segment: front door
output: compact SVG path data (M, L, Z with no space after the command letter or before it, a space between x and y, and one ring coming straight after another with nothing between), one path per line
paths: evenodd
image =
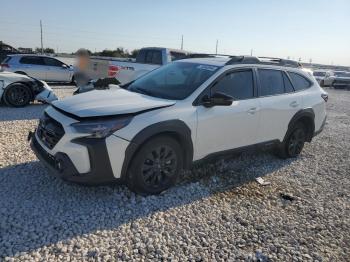
M224 93L233 97L235 101L229 106L221 106L205 107L202 105L197 106L197 132L195 160L200 159L210 154L251 145L256 143L259 123L259 113L260 107L258 99L255 96L254 85L254 77L252 69L237 69L224 74L209 91L211 95L217 92Z
M60 82L60 81L65 82L70 82L71 78L69 67L67 66L62 62L58 60L53 58L45 57L44 59L45 63L47 66L47 81Z

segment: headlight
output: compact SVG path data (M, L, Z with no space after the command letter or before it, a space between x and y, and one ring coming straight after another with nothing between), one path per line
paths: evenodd
M84 121L76 123L71 124L71 125L77 132L82 133L91 134L87 137L92 138L103 138L107 137L112 134L116 131L121 129L128 125L131 121L133 117L120 117L122 118L117 118L101 120L89 121Z

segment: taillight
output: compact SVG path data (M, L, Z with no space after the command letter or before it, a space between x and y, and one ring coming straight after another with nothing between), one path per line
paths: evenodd
M0 66L2 69L9 68L10 68L9 64L3 63L4 64L0 64Z
M321 94L321 96L324 100L326 103L328 100L328 95L326 94Z
M120 69L120 68L119 66L111 65L110 65L108 69L108 76L111 77L115 77Z

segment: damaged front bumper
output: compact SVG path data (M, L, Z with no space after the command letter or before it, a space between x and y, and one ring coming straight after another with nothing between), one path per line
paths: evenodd
M35 96L35 100L45 103L51 104L54 101L58 99L57 97L50 86L45 82L44 81L40 81L43 85L43 90Z

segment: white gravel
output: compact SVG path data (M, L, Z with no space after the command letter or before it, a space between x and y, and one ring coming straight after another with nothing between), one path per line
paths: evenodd
M67 184L49 175L32 153L26 140L27 133L37 125L37 120L45 106L36 104L24 109L0 107L0 260L43 261L101 261L132 260L211 261L215 260L250 261L349 261L350 245L350 92L329 90L330 98L328 105L328 122L324 132L308 144L300 157L293 160L280 160L267 152L247 153L201 167L185 174L183 182L160 196L140 197L128 191L125 186L85 187ZM68 85L54 89L60 97L71 95L73 90ZM260 186L252 178L263 175L272 185Z

